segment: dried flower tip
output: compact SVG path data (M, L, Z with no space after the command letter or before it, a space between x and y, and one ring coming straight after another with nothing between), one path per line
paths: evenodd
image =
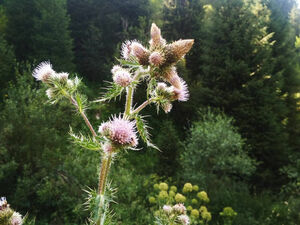
M151 53L150 57L149 58L149 63L155 66L159 66L163 64L164 60L164 58L160 52L154 51L156 52Z
M32 74L36 79L42 81L42 82L46 82L50 79L49 78L54 76L55 75L55 71L52 68L52 64L51 66L50 62L42 62L34 69Z
M119 70L124 69L122 67L118 65L114 65L112 69L111 70L112 74L114 74Z
M52 88L48 88L46 91L46 94L49 99L52 99L54 96L54 90Z
M192 39L187 39L185 40L179 40L167 46L167 53L168 63L175 63L182 58L185 54L189 52L192 47L194 43L194 40Z
M173 210L177 212L177 213L184 214L186 212L186 208L182 203L178 203L180 204L177 204L173 206Z
M16 212L14 212L10 219L10 225L21 225L23 221L22 219L22 215L20 213Z
M136 57L141 65L148 65L149 51L138 42L134 41L135 42L132 42L130 46L132 53L132 55Z
M169 113L170 112L172 108L172 104L170 102L166 102L168 103L162 104L162 109L163 109L165 113Z
M119 71L118 69L114 75L113 74L113 79L115 83L123 87L125 87L129 85L132 81L131 75L127 70L123 69L119 69Z
M150 34L151 32L151 37L150 44L151 48L159 47L165 45L166 41L161 37L161 31L157 26L155 23L152 23L151 29Z
M128 60L130 58L131 52L131 44L132 42L128 40L126 41L122 44L121 50L121 54L122 58L125 58L123 59Z
M173 209L172 206L168 205L164 205L163 207L163 211L168 214L172 213Z
M177 217L180 223L184 225L186 225L190 224L190 221L188 216L186 215L181 215Z
M173 92L175 100L182 101L188 101L189 97L189 93L188 88L186 83L181 78L181 88L179 89L180 88L175 88L174 86L173 91Z

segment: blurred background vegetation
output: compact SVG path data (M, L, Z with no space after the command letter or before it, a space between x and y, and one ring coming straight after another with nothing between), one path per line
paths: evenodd
M186 79L192 95L187 103L175 104L171 113L157 115L155 109L147 109L146 113L149 117L154 142L159 146L162 152L143 147L142 151L125 153L116 160L111 173L113 184L118 190L117 203L112 206L116 214L117 224L132 225L153 225L152 207L148 199L156 182L167 181L179 187L187 182L191 182L207 192L210 198L208 208L212 215L211 224L223 224L220 213L224 207L231 207L238 213L232 224L239 225L300 225L300 11L295 0L0 0L0 196L6 196L13 208L36 219L36 225L67 225L84 224L88 214L82 204L87 196L83 189L95 188L97 184L98 155L94 152L85 151L71 144L68 134L70 123L73 128L86 130L83 123L66 101L54 107L47 102L44 90L31 76L32 68L42 61L50 60L55 70L76 73L82 77L89 88L81 87L91 101L103 91L105 80L111 80L110 69L118 57L121 43L128 39L137 39L147 44L152 21L161 27L163 36L170 41L182 38L195 38L195 44L191 52L179 65L180 75ZM93 123L98 125L112 113L118 113L124 99L112 104L91 105L88 113ZM145 96L136 93L136 102L141 102Z

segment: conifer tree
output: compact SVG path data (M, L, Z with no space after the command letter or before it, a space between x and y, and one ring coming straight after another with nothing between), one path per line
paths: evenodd
M193 103L197 105L210 105L221 108L229 115L234 117L241 133L248 141L252 148L251 155L261 162L254 182L259 185L275 185L281 182L277 172L287 161L287 134L281 120L285 119L286 107L277 90L283 82L282 77L272 73L272 62L271 53L272 43L270 39L273 34L267 32L266 28L269 20L269 12L259 0L251 1L235 0L216 1L214 5L204 5L206 13L203 22L203 28L202 32L206 33L205 40L198 36L201 40L201 55L194 73L198 74L201 85L208 88L202 88Z

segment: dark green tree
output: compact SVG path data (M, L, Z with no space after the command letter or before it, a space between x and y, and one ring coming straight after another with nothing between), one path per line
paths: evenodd
M213 5L204 5L205 13L204 19L199 23L203 26L200 31L195 30L195 36L200 39L199 54L193 56L195 67L190 69L200 83L193 81L196 85L192 97L193 105L209 105L224 109L225 113L233 117L243 137L247 139L247 143L251 145L251 155L261 162L253 182L259 186L275 186L282 183L282 179L279 175L279 170L287 161L288 156L287 133L282 122L286 116L287 108L278 90L283 83L283 77L277 74L272 74L273 69L271 52L273 43L270 39L273 34L266 31L269 18L269 10L258 0L253 1L235 0L216 1ZM207 34L202 37L203 32Z

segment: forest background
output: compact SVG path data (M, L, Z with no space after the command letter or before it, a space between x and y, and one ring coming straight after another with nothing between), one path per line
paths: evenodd
M211 224L224 224L219 212L225 207L230 206L238 213L232 224L241 225L300 225L300 11L295 0L48 0L0 0L0 196L6 196L10 204L24 215L27 211L37 225L53 224L60 225L83 224L88 213L82 204L87 196L83 189L97 187L97 168L100 162L94 152L89 152L73 145L69 138L69 123L73 128L85 130L84 124L65 101L54 107L47 102L44 90L31 76L32 69L42 61L50 60L56 71L67 71L80 76L90 89L82 87L90 100L96 99L104 89L106 80L111 81L111 67L118 62L120 45L126 40L139 39L146 45L152 21L161 27L163 36L168 40L194 38L195 42L193 49L179 65L179 74L189 83L190 101L176 105L169 115L155 110L146 110L149 117L153 141L163 152L156 151L141 145L142 151L124 153L124 157L117 159L112 169L113 184L118 190L118 198L113 206L118 224L137 225L152 225L154 207L148 200L153 194L153 185L163 181L181 187L187 182L197 185L208 193L211 202L207 206L212 215ZM88 113L93 123L98 125L107 120L111 112L119 113L122 99L112 104L91 104ZM136 93L135 98L141 103L144 97Z

